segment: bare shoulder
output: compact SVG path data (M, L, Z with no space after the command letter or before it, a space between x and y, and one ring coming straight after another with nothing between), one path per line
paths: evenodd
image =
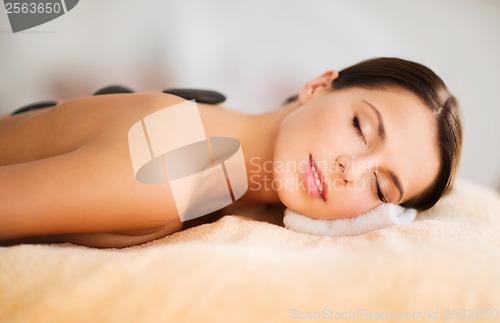
M105 140L107 136L112 136L125 131L135 122L143 117L160 109L185 101L184 99L172 95L156 93L145 93L143 94L118 94L87 97L65 101L52 108L37 110L13 116L3 116L0 120L0 167L4 165L24 163L69 153L95 140Z
M107 129L111 126L129 125L128 123L136 121L142 117L164 108L186 101L185 99L172 95L161 93L135 93L133 94L118 94L95 96L80 98L62 102L48 112L48 118L55 124L70 124L84 126L92 125L92 129Z

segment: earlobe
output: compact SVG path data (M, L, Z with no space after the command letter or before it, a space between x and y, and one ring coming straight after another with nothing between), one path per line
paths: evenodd
M332 86L332 82L338 77L339 73L335 70L328 70L320 76L306 83L303 87L299 93L298 100L300 104L304 104L306 102L312 97L318 93L322 91L326 91L330 90Z

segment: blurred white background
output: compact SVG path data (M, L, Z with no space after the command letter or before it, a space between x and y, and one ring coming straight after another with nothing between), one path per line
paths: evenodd
M416 0L412 1L332 0L230 1L82 0L75 8L63 16L45 24L23 32L12 34L3 6L0 15L0 113L7 113L25 104L48 99L61 100L88 95L100 87L111 84L124 84L138 91L158 91L170 87L195 87L219 90L228 96L227 105L248 112L259 113L277 108L286 97L297 92L303 83L331 68L341 69L365 59L380 56L397 56L425 64L443 78L452 92L458 97L464 117L465 139L459 176L500 190L500 0Z

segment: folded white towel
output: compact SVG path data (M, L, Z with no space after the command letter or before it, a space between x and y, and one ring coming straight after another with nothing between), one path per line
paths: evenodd
M412 223L415 219L416 215L416 210L402 207L398 205L385 203L365 213L355 217L346 219L326 220L320 220L307 217L289 209L285 209L284 223L285 227L294 231L316 235L324 235L337 237L340 236L350 236L362 234L379 229L395 225Z

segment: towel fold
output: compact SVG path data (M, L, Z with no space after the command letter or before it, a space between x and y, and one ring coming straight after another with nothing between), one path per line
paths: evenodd
M384 203L369 211L361 215L346 219L326 220L313 219L298 213L290 209L285 209L284 223L285 227L294 231L316 235L323 235L336 237L343 236L348 236L359 235L383 228L395 225L412 223L415 219L417 213L415 209L406 208L393 204Z

